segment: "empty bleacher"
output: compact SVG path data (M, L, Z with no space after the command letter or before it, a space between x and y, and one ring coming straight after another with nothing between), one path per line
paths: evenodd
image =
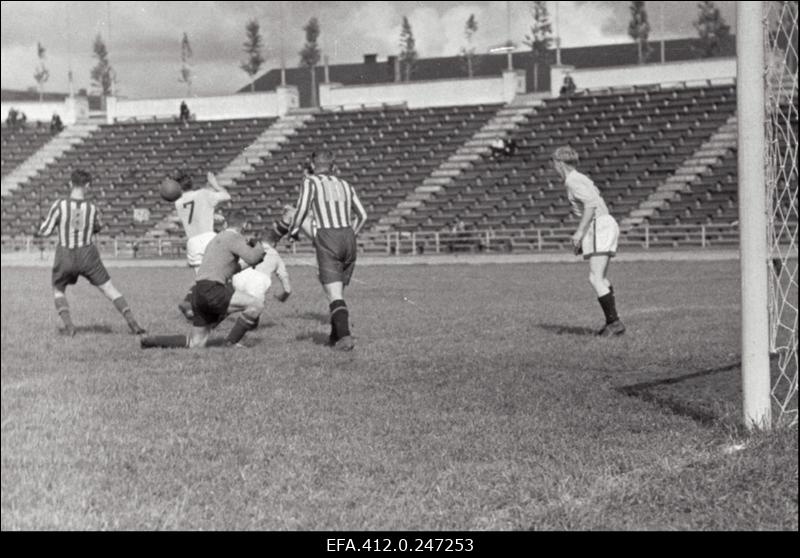
M38 126L34 125L29 125L21 127L10 127L3 124L2 129L2 176L4 177L32 155L52 138L53 134L47 125Z
M732 85L668 90L637 90L607 93L585 93L578 96L548 100L524 121L512 136L519 146L516 156L497 160L487 157L465 172L405 221L399 228L407 231L446 230L456 218L465 221L468 227L498 230L528 228L559 229L577 222L571 214L564 187L550 164L551 153L559 146L568 144L575 147L581 157L580 169L592 178L603 194L612 212L619 217L626 215L640 203L731 116L735 109L735 89Z
M247 119L191 122L185 125L175 121L155 121L127 122L104 125L83 142L74 146L32 179L3 199L2 210L3 234L31 234L37 226L42 214L57 197L68 195L69 174L78 167L89 171L94 179L89 196L98 204L105 227L102 234L113 236L141 236L174 210L173 205L162 200L158 193L158 182L178 168L187 169L196 181L204 183L207 171L219 172L259 135L274 122L274 118ZM145 222L135 222L133 208L150 210L150 219Z
M268 226L280 213L281 205L296 202L303 177L303 169L313 152L327 147L335 154L340 176L354 185L372 223L376 222L401 201L450 155L492 117L502 105L486 105L415 109L389 106L356 110L320 112L276 151L248 172L231 187L234 206L244 209L258 228Z

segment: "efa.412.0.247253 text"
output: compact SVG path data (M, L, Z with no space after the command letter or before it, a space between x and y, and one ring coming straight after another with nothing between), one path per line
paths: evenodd
M332 552L351 551L380 552L470 552L474 550L473 539L467 538L407 538L384 537L380 538L367 538L363 539L351 538L327 538L327 551Z

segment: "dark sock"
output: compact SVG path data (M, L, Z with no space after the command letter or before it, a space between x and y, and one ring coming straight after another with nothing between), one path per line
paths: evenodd
M616 311L615 304L615 297L613 292L610 292L605 295L598 298L600 304L604 312L607 324L611 323L619 319Z
M244 336L247 332L257 327L259 319L252 320L244 316L240 316L229 333L226 339L226 343L234 344L238 343Z
M132 331L136 332L137 330L141 329L138 323L134 317L131 310L123 296L121 296L113 300L113 303L116 308L125 319Z
M338 300L331 302L329 307L330 309L331 315L330 319L332 328L331 333L331 341L334 343L342 338L350 335L349 324L349 312L344 300Z
M67 299L64 297L55 298L55 306L59 315L64 323L68 329L74 327L71 318L69 306Z
M152 336L142 337L140 342L141 348L187 348L189 345L187 335L161 335L159 336Z

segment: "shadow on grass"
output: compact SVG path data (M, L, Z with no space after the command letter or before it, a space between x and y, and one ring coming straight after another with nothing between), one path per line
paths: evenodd
M740 368L741 364L737 362L732 364L673 377L650 381L616 388L623 395L640 398L647 402L656 404L682 416L686 416L704 425L709 426L719 421L722 417L706 408L702 408L704 404L683 397L653 393L655 389L688 381L693 379L702 378L724 373L729 373Z
M579 335L594 336L595 332L593 329L585 327L573 326L554 324L538 324L538 327L547 331L561 335L567 334L574 335Z
M307 320L316 321L326 326L329 322L329 315L317 312L306 312L297 315L299 318Z
M225 337L217 337L209 338L206 344L206 348L217 348L221 347L233 350L244 348L250 348L259 344L260 344L260 340L254 337L250 338L247 336L238 343L244 347L228 346Z
M80 334L84 333L105 334L111 334L114 332L111 326L104 324L94 324L96 325L78 326L75 327L77 333ZM62 328L63 329L59 329L59 335L66 335L66 330Z
M310 340L314 343L318 345L329 345L329 335L321 332L304 332L299 334L294 338L298 341L305 341Z

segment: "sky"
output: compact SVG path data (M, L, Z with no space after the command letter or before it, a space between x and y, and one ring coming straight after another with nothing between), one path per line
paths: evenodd
M311 17L317 17L321 26L320 47L331 63L359 63L367 53L377 54L379 62L398 52L402 17L409 18L420 57L455 56L465 46L464 25L472 13L479 24L473 43L479 53L505 42L510 32L513 41L521 45L531 26L530 2L481 1L465 2L377 1L317 2L284 1L254 2L43 2L2 1L2 51L0 72L3 89L26 89L36 85L33 75L37 65L37 41L46 49L45 64L51 74L44 91L61 92L69 91L68 70L72 66L75 89L92 89L89 72L96 62L92 55L93 40L99 33L107 44L112 67L116 70L118 95L130 98L152 98L184 96L187 87L178 81L181 64L181 39L185 31L192 47L193 95L230 94L251 81L239 65L244 59L245 24L254 17L261 26L266 61L260 74L281 66L282 53L288 67L296 67L305 38L303 27ZM630 2L563 1L546 3L553 19L558 10L558 30L563 47L626 42ZM646 2L652 28L651 39L697 36L691 22L696 18L696 2ZM715 2L730 27L735 29L735 1Z

